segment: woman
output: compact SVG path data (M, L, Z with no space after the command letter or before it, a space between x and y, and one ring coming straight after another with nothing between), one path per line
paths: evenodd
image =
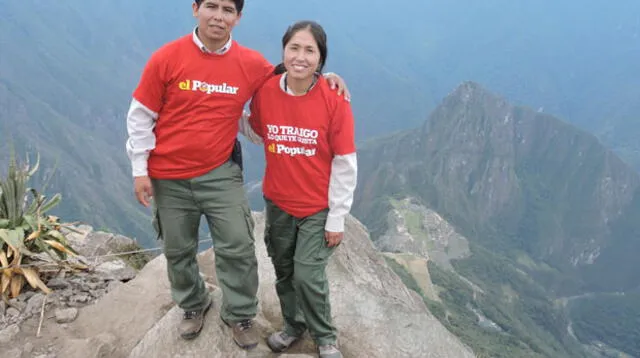
M267 343L274 352L281 352L287 349L308 330L318 346L319 356L323 358L343 357L337 347L336 330L332 322L327 278L325 272L328 259L343 239L345 218L350 210L356 184L357 166L354 139L354 119L349 102L333 93L326 81L320 74L327 58L326 34L320 25L309 20L293 24L283 36L283 61L276 76L267 81L254 97L251 106L250 126L263 139L266 159L266 168L263 187L266 204L265 242L276 271L276 286L285 322L283 330L272 334Z

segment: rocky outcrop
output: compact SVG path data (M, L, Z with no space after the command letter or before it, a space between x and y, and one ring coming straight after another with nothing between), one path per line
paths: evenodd
M431 315L418 295L406 288L400 280L387 266L383 258L374 248L364 227L351 217L347 223L345 242L335 251L328 268L334 319L340 333L340 344L346 357L472 357L470 350L462 344ZM76 336L60 343L56 349L61 357L179 357L273 357L264 343L248 353L233 345L229 331L219 319L221 292L217 287L214 271L215 254L210 250L199 255L201 271L215 300L214 308L209 311L205 327L199 338L193 341L183 341L177 335L175 326L181 317L181 311L171 302L166 275L166 262L162 256L153 260L131 281L116 288L94 304L81 309L78 319L68 327ZM259 314L256 320L263 338L280 327L282 323L278 301L274 287L275 275L262 240L264 221L262 214L256 214L256 247L260 271ZM304 357L315 356L315 345L307 338L282 357Z
M70 244L80 254L72 260L85 266L85 270L72 270L66 267L52 273L43 272L43 280L52 291L48 296L25 285L23 293L17 297L6 302L0 299L0 357L34 357L45 358L66 357L70 355L53 346L55 342L64 342L64 346L73 346L77 341L66 339L69 335L73 336L79 332L92 332L97 337L91 337L89 346L83 350L87 352L105 350L109 345L98 342L112 342L98 332L91 331L91 326L100 327L105 318L91 312L95 302L137 276L139 266L151 258L144 253L133 255L123 255L123 251L140 249L134 240L122 236L93 230L90 226L83 225L76 227L67 227L62 230ZM86 317L94 316L90 323L86 324L83 320L75 322L79 316ZM112 310L109 315L115 315Z
M85 225L62 230L71 245L81 255L75 259L88 267L85 271L72 272L64 269L52 276L44 277L45 284L54 292L48 295L32 290L27 286L21 295L6 302L0 300L0 330L12 325L18 325L22 322L34 316L39 316L42 310L55 312L57 322L63 324L73 321L77 316L78 308L89 305L124 282L128 281L136 276L137 271L131 264L127 258L119 255L122 251L136 246L135 241L126 237L98 231L94 231L92 227ZM148 257L140 260L148 260Z

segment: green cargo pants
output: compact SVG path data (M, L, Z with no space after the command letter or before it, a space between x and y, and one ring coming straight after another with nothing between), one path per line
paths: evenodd
M163 240L173 300L184 310L195 310L203 308L208 302L209 296L199 272L196 258L199 239L198 233L201 216L205 216L211 232L216 259L215 263L217 279L223 293L223 303L221 309L221 317L229 322L255 318L257 308L258 275L253 232L253 222L243 186L242 172L237 164L229 161L208 173L196 178L185 180L152 180L157 216L159 234Z
M329 258L335 249L326 246L324 226L327 218L328 210L324 210L316 214L303 218L296 218L286 213L266 198L266 208L265 243L276 272L276 290L278 294L285 323L284 329L287 334L300 337L308 328L314 341L319 345L336 344L336 330L332 323L329 296L329 288L325 270Z

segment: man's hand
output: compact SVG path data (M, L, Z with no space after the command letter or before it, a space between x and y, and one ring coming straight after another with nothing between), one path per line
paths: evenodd
M325 231L325 238L327 242L327 247L332 247L336 246L340 244L343 238L343 232L333 232Z
M153 195L153 191L150 178L147 176L143 176L139 177L134 177L134 188L135 194L137 199L143 206L148 207L150 203L150 199L151 199Z
M344 92L344 95L345 100L350 101L350 93L347 87L346 83L341 77L334 73L328 73L324 75L328 82L332 90L337 88L337 94L341 96Z

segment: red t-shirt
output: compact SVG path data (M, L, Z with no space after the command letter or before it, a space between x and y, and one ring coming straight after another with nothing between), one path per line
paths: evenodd
M234 41L229 51L221 56L202 52L193 41L192 34L165 45L154 53L144 69L140 82L133 95L135 99L159 115L155 127L156 145L148 160L148 170L151 177L161 179L188 179L202 175L219 166L229 159L238 130L238 122L245 104L272 73L274 67L258 52L241 46Z
M316 213L328 207L328 194L333 156L350 154L356 151L354 140L354 121L350 103L330 89L325 79L321 77L316 85L305 96L292 96L284 92L280 86L281 76L274 76L268 80L252 99L250 123L255 132L263 137L266 161L266 169L263 184L263 191L265 196L283 210L293 216L302 218Z

